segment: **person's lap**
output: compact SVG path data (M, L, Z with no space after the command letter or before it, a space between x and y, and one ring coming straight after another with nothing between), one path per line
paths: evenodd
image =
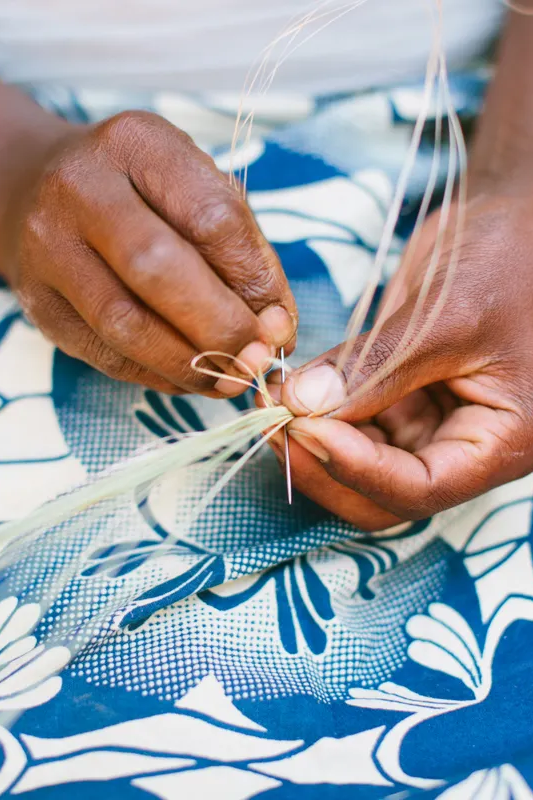
M530 623L533 619L533 574L530 533L532 478L522 480L449 515L373 536L360 534L299 497L289 508L274 457L264 451L229 487L186 536L181 528L186 500L171 480L161 490L51 534L4 565L0 590L0 706L5 760L0 771L1 790L59 797L73 790L90 798L103 788L107 797L217 795L224 798L386 796L405 788L437 790L440 781L456 783L475 770L506 764L497 780L517 790L532 768L527 761L529 714ZM387 93L353 99L250 149L249 199L267 236L277 246L302 314L297 358L302 361L338 342L371 263L406 138L402 109L417 107L414 88L409 96ZM138 387L115 383L55 351L23 319L7 290L0 290L0 519L9 519L80 479L170 434L211 425L243 409L243 403L165 397ZM423 152L402 232L407 232L428 160Z

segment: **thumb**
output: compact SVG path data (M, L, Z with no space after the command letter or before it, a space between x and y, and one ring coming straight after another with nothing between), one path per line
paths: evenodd
M367 353L363 364L356 368L360 354L371 333L358 337L347 360L338 361L345 345L340 345L291 373L282 388L281 402L297 416L331 414L337 418L352 422L367 419L390 407L415 390L432 383L465 374L471 370L465 368L466 349L462 341L465 330L453 330L444 313L398 366L376 382L371 380L392 357L400 355L400 346L404 334L410 323L415 303L414 299L408 301L388 319ZM424 324L422 319L418 329Z

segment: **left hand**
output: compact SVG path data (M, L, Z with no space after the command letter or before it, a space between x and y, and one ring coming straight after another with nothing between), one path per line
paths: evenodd
M380 530L408 520L422 519L471 499L496 486L521 477L533 470L533 232L531 226L533 199L507 190L477 196L468 202L465 231L454 281L441 316L411 356L385 380L352 400L350 394L394 352L409 321L436 231L435 216L428 220L412 263L404 266L404 303L390 316L368 356L365 367L348 389L346 382L366 338L362 336L341 375L333 370L340 347L320 356L290 376L277 397L300 418L291 423L291 466L294 486L316 502L364 530ZM441 286L451 246L449 241L426 308L431 307ZM306 419L307 414L325 407L338 409L326 417ZM280 438L272 444L279 459L284 459Z

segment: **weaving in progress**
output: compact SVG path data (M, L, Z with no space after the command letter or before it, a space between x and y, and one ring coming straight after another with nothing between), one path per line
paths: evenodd
M77 85L59 86L28 76L14 57L4 73L39 105L70 122L93 125L133 108L156 113L178 126L182 112L191 121L190 132L225 176L233 197L245 200L281 262L298 310L298 347L292 339L257 370L224 348L200 350L188 363L195 381L221 381L226 398L162 390L116 381L66 353L30 322L8 286L0 284L0 746L0 794L37 797L186 798L289 800L300 798L533 798L533 763L527 673L533 661L532 475L514 465L486 491L470 490L493 440L480 434L481 422L497 438L504 405L484 404L465 369L451 380L445 371L454 360L443 327L446 308L459 306L472 216L466 135L480 112L493 71L483 53L501 23L500 5L472 3L463 32L482 24L475 42L454 49L449 19L460 19L462 4L437 0L419 2L425 75L405 59L396 81L393 67L354 87L333 65L312 100L305 82L288 96L271 94L286 66L306 52L307 43L345 27L373 2L326 2L279 17L274 3L271 12L280 30L251 66L242 94L206 94L205 81L216 70L214 49L189 77L191 95L178 94L168 88L184 64L162 68L161 92L143 80L136 91L125 88L126 61L116 60L117 90L83 86L92 50L81 36ZM434 403L442 411L430 437L412 446L399 443L414 420L403 418L400 434L388 429L387 409L411 396L421 417ZM414 492L447 471L459 476L460 490L448 504ZM399 501L391 500L368 453L397 478ZM431 381L414 376L420 357L431 363L440 357L447 366ZM335 436L361 469L355 489ZM297 392L300 376L316 370L314 397ZM59 47L51 63L55 80L69 60ZM247 11L235 1L235 19Z

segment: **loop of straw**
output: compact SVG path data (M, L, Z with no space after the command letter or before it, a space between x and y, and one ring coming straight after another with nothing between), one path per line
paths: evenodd
M258 390L262 396L267 407L272 408L276 406L276 404L269 393L264 372L260 370L257 375L253 371L247 364L237 357L221 351L206 351L196 356L191 362L192 369L201 374L207 376L234 382L235 384ZM213 357L211 356L227 359L233 362L242 372L246 373L251 377L251 381L224 373L218 372L207 367L198 366L201 359ZM287 365L282 364L281 360L271 356L270 361L269 369L275 367L280 368L284 366L287 371L290 371Z
M191 360L191 368L200 374L218 379L224 378L226 380L230 380L239 385L254 389L256 377L254 373L247 364L237 357L220 351L205 351ZM213 356L230 360L242 371L250 375L252 380L251 381L241 378L223 373L218 372L209 368L199 366L199 361Z
M251 69L245 81L245 88L240 101L231 149L230 160L230 181L235 188L239 188L233 167L235 152L241 135L245 130L244 144L245 148L250 142L255 114L255 108L251 108L243 122L244 99L249 97L256 87L259 80L264 76L256 91L257 96L263 95L270 88L279 69L288 58L300 47L317 34L359 6L363 4L368 0L352 0L335 9L319 13L321 9L331 5L335 0L323 0L318 7L299 18L294 16L289 23L263 52L263 57L254 75L250 79ZM324 18L328 20L291 48L292 44L304 28L312 23L318 22ZM282 51L270 72L265 76L268 63L277 45L285 39L287 40ZM239 175L242 192L245 195L248 169L246 165Z

